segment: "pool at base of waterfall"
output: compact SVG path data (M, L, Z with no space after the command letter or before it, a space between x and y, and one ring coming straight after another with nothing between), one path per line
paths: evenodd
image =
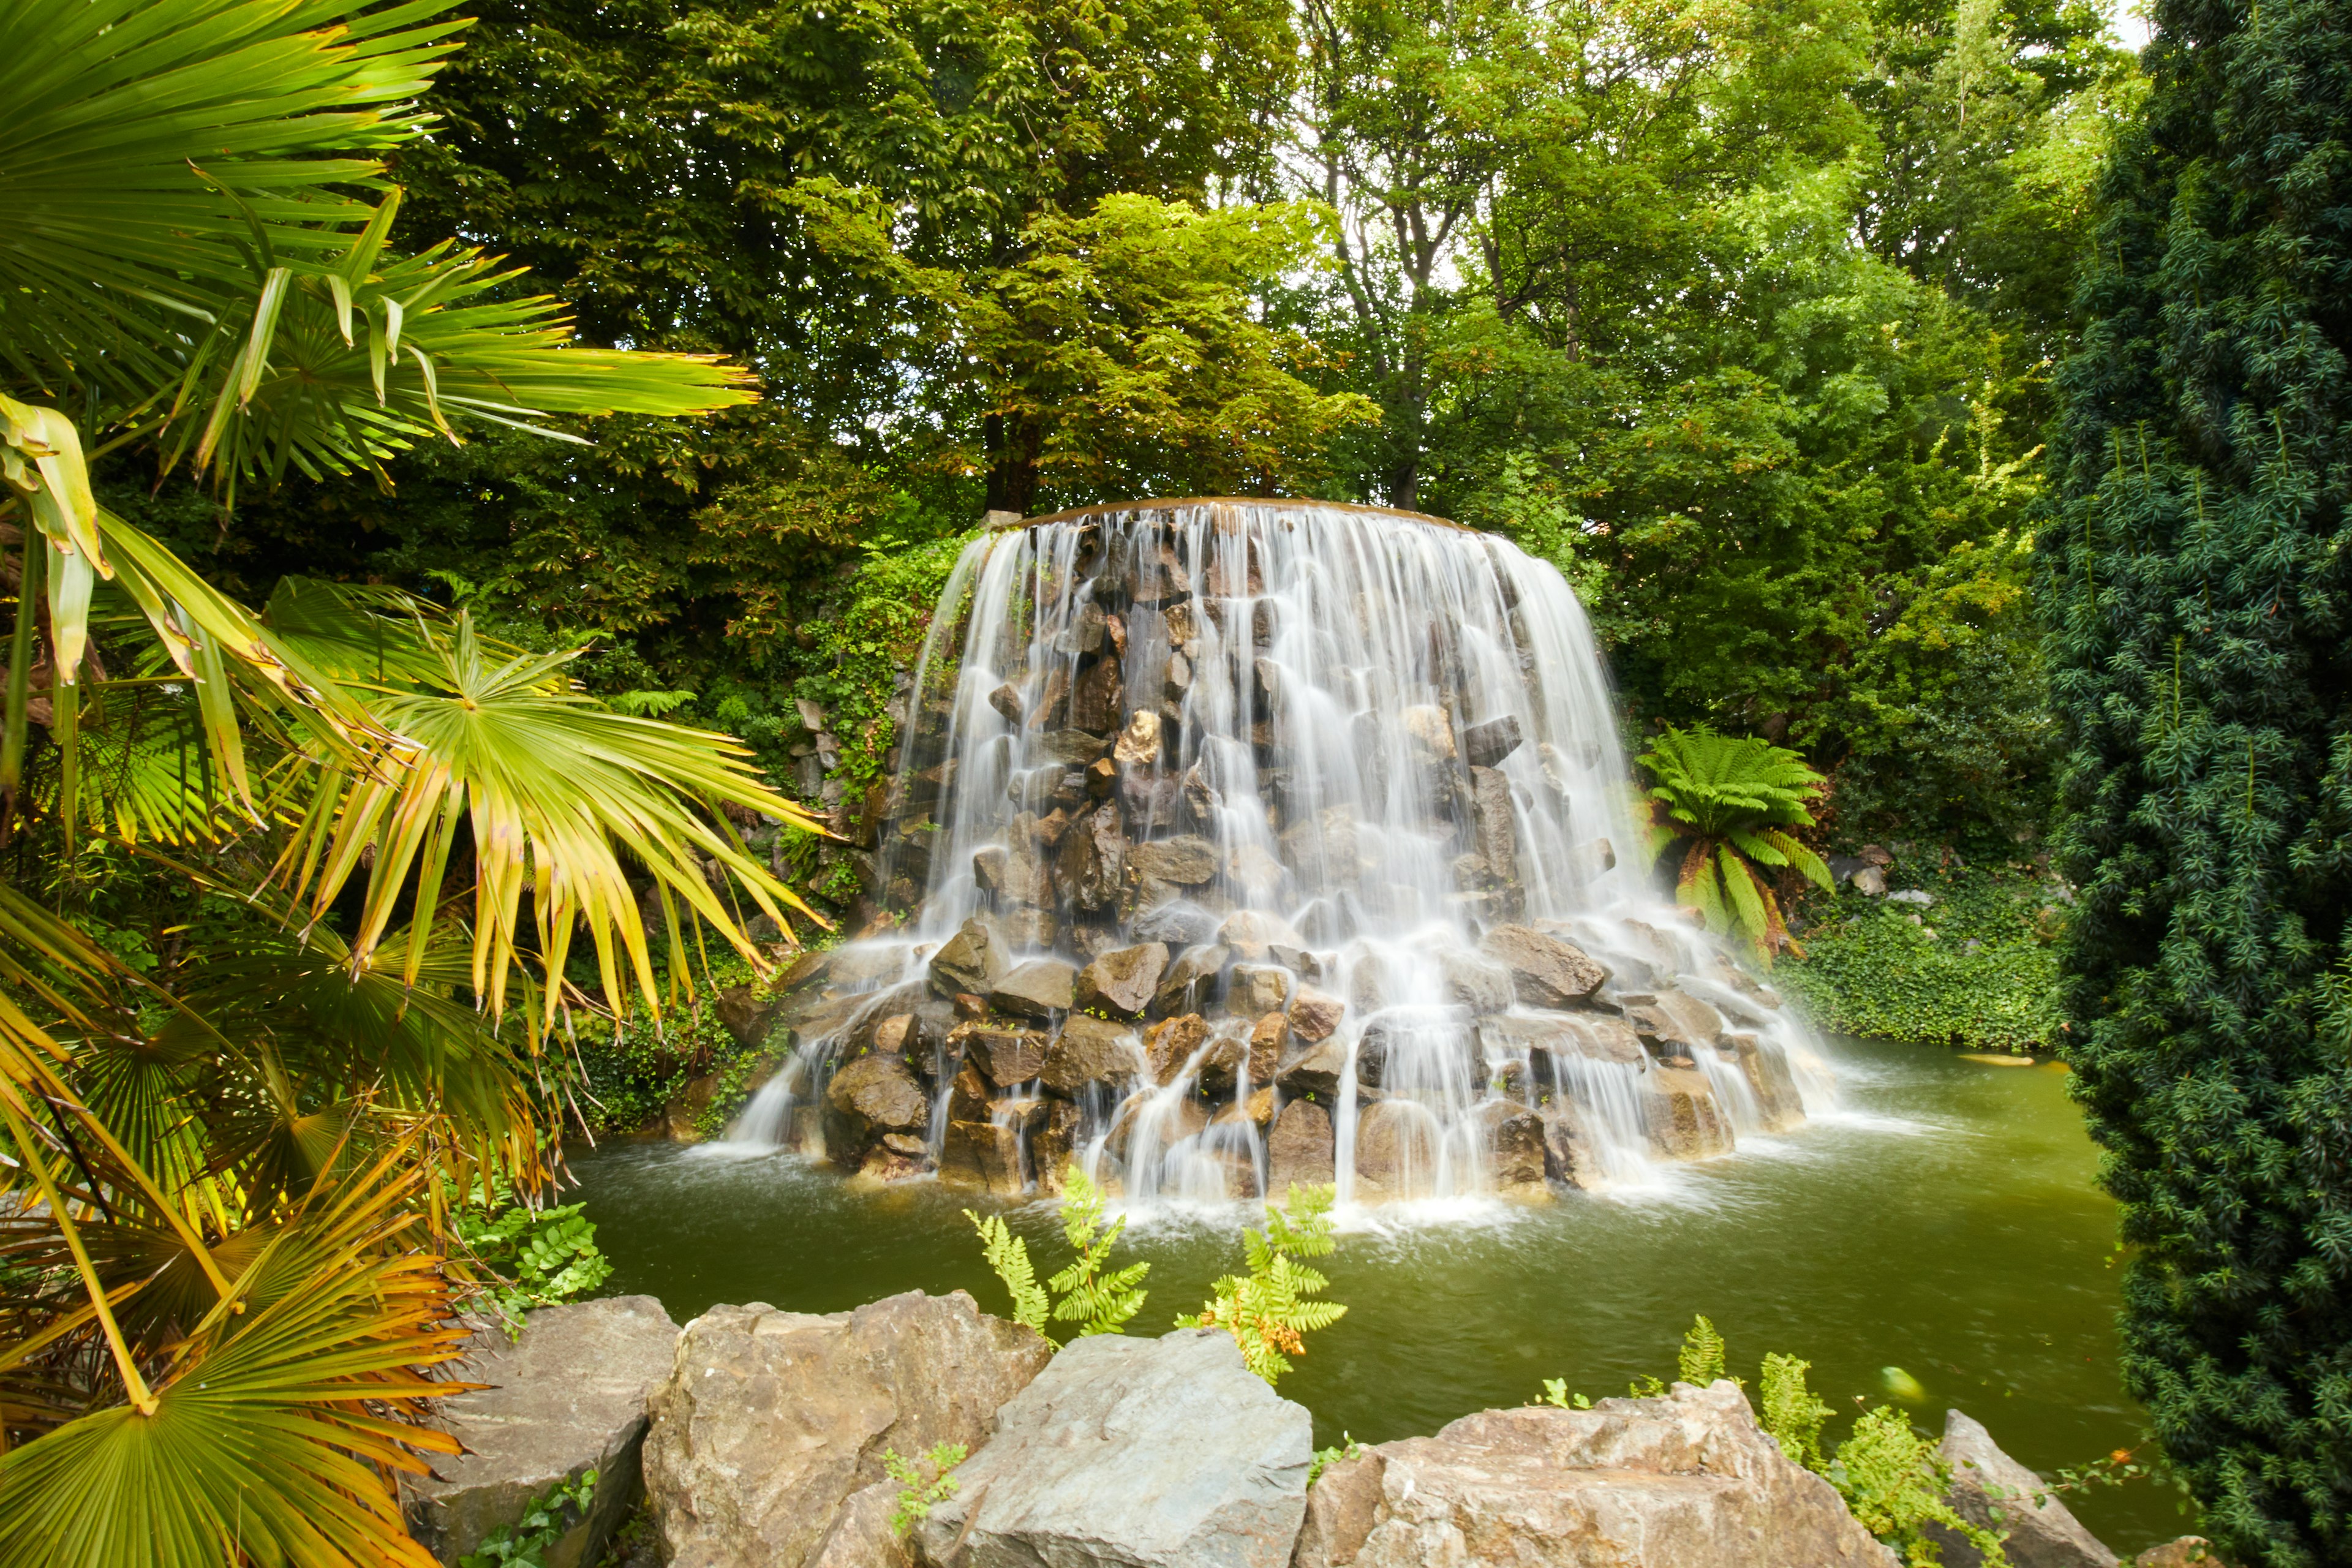
M2114 1318L2118 1284L2113 1205L2094 1188L2095 1159L2058 1067L2006 1072L1923 1047L1842 1039L1829 1045L1843 1104L1792 1135L1743 1139L1736 1157L1661 1166L1648 1183L1530 1207L1482 1199L1395 1205L1348 1213L1338 1255L1323 1263L1348 1316L1315 1336L1280 1390L1315 1412L1318 1445L1424 1434L1469 1411L1536 1400L1552 1377L1593 1398L1622 1393L1634 1377L1673 1374L1676 1348L1694 1314L1706 1313L1729 1341L1731 1370L1753 1386L1765 1352L1790 1352L1812 1363L1812 1385L1843 1417L1879 1403L1895 1404L1933 1434L1952 1407L1981 1420L2007 1451L2044 1474L2140 1444L2142 1414L2117 1388ZM655 1294L680 1321L719 1302L764 1301L793 1310L835 1311L901 1290L968 1290L990 1311L1007 1311L1004 1289L985 1267L965 1208L1004 1213L1045 1275L1067 1259L1051 1202L989 1200L927 1179L883 1186L856 1184L784 1152L750 1157L658 1143L572 1152L588 1214L614 1268L609 1290ZM1116 1256L1150 1261L1150 1300L1132 1330L1164 1333L1177 1312L1196 1310L1214 1277L1244 1268L1239 1235L1255 1205L1174 1205L1139 1215ZM2171 1495L2143 1480L2066 1499L2089 1527L2126 1554L2182 1531Z

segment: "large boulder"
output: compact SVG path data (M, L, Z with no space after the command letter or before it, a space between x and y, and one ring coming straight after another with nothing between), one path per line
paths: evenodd
M1214 1004L1223 970L1230 956L1227 949L1211 942L1186 947L1166 969L1156 988L1153 1008L1164 1015L1196 1010Z
M1045 1051L1040 1076L1043 1087L1051 1094L1075 1100L1092 1085L1104 1085L1115 1093L1146 1070L1141 1043L1131 1027L1075 1013L1066 1020L1060 1033Z
M1034 958L1013 966L1000 976L988 994L990 1005L1001 1012L1044 1021L1072 1008L1076 967L1063 959Z
M945 1184L967 1187L1002 1196L1018 1196L1024 1189L1017 1129L990 1121L952 1120L947 1124L939 1162L939 1180Z
M1642 1076L1643 1106L1646 1131L1654 1152L1665 1158L1698 1160L1733 1152L1735 1134L1705 1075L1695 1068L1671 1068L1660 1064Z
M928 1127L930 1101L902 1057L877 1052L845 1063L835 1070L825 1090L825 1138L829 1151L854 1164L856 1156L887 1134Z
M1648 1050L1661 1058L1695 1058L1699 1050L1714 1048L1722 1037L1722 1016L1705 1002L1678 991L1663 989L1639 1004L1629 1000L1622 1015Z
M1118 804L1107 802L1065 828L1057 847L1055 869L1062 894L1082 910L1099 911L1114 909L1118 898L1126 845Z
M1295 1038L1304 1043L1313 1044L1330 1038L1337 1031L1345 1016L1346 1005L1339 999L1320 992L1302 987L1292 1001L1288 1014L1289 1030Z
M1000 1088L1009 1089L1038 1077L1049 1040L1043 1030L1002 1027L977 1022L960 1024L947 1035L947 1048L950 1060L960 1055L964 1062Z
M1129 847L1125 856L1125 868L1138 879L1184 887L1197 886L1213 881L1218 871L1218 860L1214 846L1207 838L1197 836L1182 836Z
M2000 1449L1982 1425L1960 1412L1948 1411L1940 1453L1952 1468L1948 1501L1959 1516L1977 1527L2004 1533L2003 1551L2013 1568L2116 1568L2118 1558L2084 1527L2039 1477ZM1925 1532L1941 1547L1944 1568L1981 1568L1983 1555L1955 1531L1930 1522Z
M1152 1339L1105 1334L1076 1340L999 1412L992 1438L957 1470L958 1495L934 1508L913 1541L920 1562L945 1568L1286 1568L1302 1522L1311 1455L1311 1416L1248 1372L1230 1335L1197 1329Z
M985 994L1003 973L1011 967L1011 958L1005 945L990 925L977 919L968 920L930 958L928 968L929 984L937 994L950 999L959 994Z
M843 1555L829 1544L856 1495L886 1480L885 1453L912 1458L945 1442L983 1451L995 1413L1047 1366L1053 1349L1034 1331L981 1313L971 1298L960 1291L940 1299L911 1292L828 1316L786 1312L761 1304L716 1307L688 1324L679 1339L674 1370L651 1398L645 1469L649 1508L669 1568L800 1568Z
M1510 1100L1497 1100L1482 1102L1475 1110L1488 1165L1487 1176L1493 1191L1502 1197L1521 1203L1546 1203L1553 1198L1547 1173L1546 1128L1542 1117L1533 1110Z
M576 1568L599 1562L614 1530L644 1492L640 1452L646 1428L646 1397L669 1375L679 1331L657 1300L649 1296L630 1296L541 1309L529 1314L516 1341L496 1326L478 1332L455 1373L464 1381L492 1385L433 1402L434 1422L467 1446L462 1456L435 1456L431 1476L401 1478L405 1522L412 1535L446 1563L476 1551L493 1530L518 1522L535 1498L593 1468L599 1477L584 1516L545 1555L547 1568Z
M1473 847L1493 878L1505 884L1517 880L1516 806L1508 778L1496 768L1474 766L1471 770L1474 818Z
M1163 1085L1175 1081L1192 1057L1210 1037L1207 1021L1198 1014L1189 1014L1157 1023L1146 1032L1143 1046L1153 1082Z
M1574 1005L1591 996L1607 979L1607 971L1575 944L1524 925L1503 925L1489 931L1480 943L1485 953L1508 971L1517 1000L1536 1007L1560 1008Z
M1129 1018L1139 1016L1150 1006L1169 964L1169 948L1163 943L1153 942L1113 949L1099 954L1078 973L1075 984L1075 1007Z
M1335 1178L1335 1142L1331 1119L1324 1104L1294 1099L1280 1107L1266 1140L1267 1193L1277 1199L1286 1194L1293 1184L1308 1186L1331 1183Z
M1756 1101L1765 1131L1784 1131L1801 1124L1805 1119L1804 1106L1783 1049L1777 1043L1766 1042L1752 1035L1726 1033L1717 1049L1725 1058L1734 1061L1739 1068Z
M1758 1426L1745 1397L1727 1381L1704 1390L1681 1384L1664 1398L1601 1400L1588 1411L1536 1406L1483 1412L1454 1422L1435 1436L1386 1444L1326 1469L1317 1482L1297 1568L1419 1568L1431 1563L1519 1568L1895 1568L1896 1559L1856 1521L1827 1482L1789 1460Z
M1275 964L1242 963L1234 965L1228 979L1227 1006L1237 1016L1255 1019L1285 1007L1293 979L1290 970Z

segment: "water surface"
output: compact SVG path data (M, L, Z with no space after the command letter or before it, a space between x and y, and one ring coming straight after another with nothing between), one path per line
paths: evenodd
M1785 1138L1745 1140L1733 1158L1667 1170L1654 1187L1525 1209L1484 1204L1359 1216L1327 1269L1349 1316L1319 1336L1281 1390L1315 1411L1318 1444L1428 1434L1463 1413L1536 1398L1549 1377L1597 1398L1647 1373L1671 1375L1675 1349L1694 1313L1706 1313L1730 1341L1733 1372L1752 1381L1765 1351L1789 1351L1812 1361L1814 1387L1842 1411L1893 1401L1934 1432L1948 1406L1969 1411L2023 1463L2047 1473L2140 1442L2140 1415L2116 1386L2113 1323L2117 1288L2112 1205L2092 1184L2095 1158L2057 1068L1995 1068L1916 1047L1843 1040L1833 1045L1846 1110ZM744 1159L668 1145L625 1145L574 1156L589 1214L614 1266L614 1291L654 1293L680 1321L721 1300L831 1312L903 1289L969 1290L991 1311L1008 1306L961 1212L974 1198L929 1183L861 1192L785 1154ZM1151 1298L1136 1329L1163 1332L1174 1312L1195 1310L1214 1276L1241 1268L1238 1208L1145 1215L1129 1229L1133 1256L1152 1261ZM2144 1483L2069 1500L2087 1524L2125 1554L2184 1531L2170 1500ZM1066 1259L1051 1206L1027 1204L1007 1211L1045 1274ZM1908 1373L1925 1393L1906 1402L1889 1394L1888 1367Z

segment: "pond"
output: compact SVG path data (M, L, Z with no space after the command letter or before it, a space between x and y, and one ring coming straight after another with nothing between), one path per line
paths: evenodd
M1788 1137L1746 1140L1735 1157L1673 1169L1654 1187L1524 1209L1496 1205L1359 1215L1327 1269L1349 1315L1318 1336L1281 1390L1315 1412L1318 1444L1429 1434L1458 1415L1538 1397L1549 1377L1598 1398L1648 1373L1671 1376L1677 1345L1695 1312L1709 1315L1729 1342L1733 1372L1752 1381L1763 1352L1786 1350L1811 1361L1814 1388L1841 1410L1893 1401L1934 1432L1949 1406L1975 1415L2015 1458L2042 1472L2081 1464L2140 1441L2140 1414L2116 1386L2113 1318L2119 1288L2112 1205L2092 1186L2095 1160L2058 1067L1996 1068L1917 1047L1846 1039L1832 1044L1844 1109ZM968 1289L991 1311L1008 1306L961 1212L973 1198L928 1183L860 1192L787 1154L750 1159L640 1143L574 1155L585 1203L614 1269L612 1290L655 1294L681 1322L716 1302L761 1300L796 1310L835 1311L904 1289ZM1238 1210L1153 1215L1129 1227L1130 1256L1151 1260L1150 1300L1135 1329L1163 1332L1174 1312L1195 1310L1214 1276L1241 1268ZM2184 1531L2170 1497L2143 1481L2069 1500L2087 1525L2125 1554ZM1010 1211L1045 1274L1066 1255L1048 1205Z

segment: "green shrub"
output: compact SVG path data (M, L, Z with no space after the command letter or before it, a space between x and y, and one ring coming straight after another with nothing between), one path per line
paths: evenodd
M615 1025L603 1020L582 1026L576 1047L578 1068L587 1093L575 1097L582 1118L593 1134L636 1131L650 1127L695 1078L711 1079L709 1101L695 1116L695 1129L703 1137L717 1137L750 1098L751 1079L774 1060L782 1046L771 1040L740 1046L719 1021L712 997L721 986L749 974L748 969L733 964L716 968L692 1005L672 1011L657 1022L639 1013Z
M547 1553L584 1515L593 1500L599 1473L591 1468L572 1482L560 1481L531 1501L521 1518L513 1524L499 1526L487 1536L477 1550L459 1558L459 1568L547 1568Z
M1930 892L1936 901L1924 910L1843 889L1835 898L1815 898L1807 910L1812 921L1803 934L1804 957L1785 963L1775 975L1822 1026L1840 1032L1918 1043L2020 1052L2051 1047L2058 1037L2056 940L2064 928L2067 908L2048 882L2024 874L1971 868L1895 874L1889 882Z
M612 1268L595 1243L595 1225L583 1216L581 1204L534 1209L515 1204L492 1213L488 1205L457 1207L453 1212L453 1229L488 1276L478 1300L514 1324L528 1308L555 1304L589 1296L608 1279Z

